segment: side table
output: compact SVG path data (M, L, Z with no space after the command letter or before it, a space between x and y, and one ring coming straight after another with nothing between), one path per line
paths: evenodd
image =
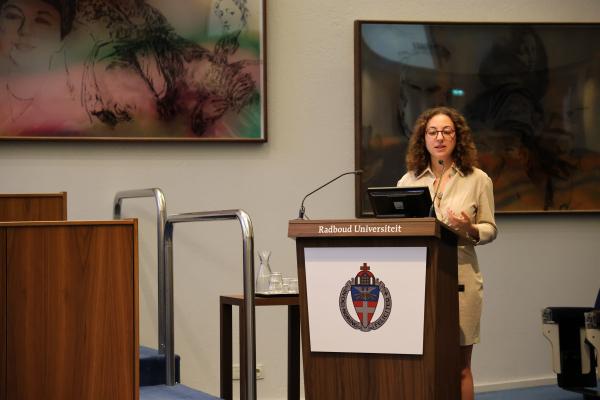
M232 347L233 343L232 326L232 306L239 306L240 346L240 360L246 351L244 333L242 328L244 324L244 307L243 296L238 295L220 296L220 397L225 400L233 400L232 361ZM300 400L300 323L299 296L293 297L274 297L270 298L260 297L255 297L255 307L262 306L288 306L288 400ZM246 371L244 365L240 365L240 389L241 399L245 399L245 377L250 376L255 377L255 372L251 375Z

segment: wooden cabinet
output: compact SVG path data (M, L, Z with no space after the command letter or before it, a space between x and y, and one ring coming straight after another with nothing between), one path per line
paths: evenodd
M0 194L0 222L19 221L56 221L67 220L67 192L60 193L38 194Z
M99 400L112 399L135 400L139 399L138 283L137 219L124 221L0 223L0 299L6 299L6 307L0 307L0 361L0 392L8 400L68 400Z

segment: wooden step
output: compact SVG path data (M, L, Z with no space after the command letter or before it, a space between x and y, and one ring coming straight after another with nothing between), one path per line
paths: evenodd
M143 346L140 346L139 351L139 382L141 387L160 385L166 385L166 370L165 355L158 355L158 350ZM180 356L175 355L175 374L176 382L180 383Z

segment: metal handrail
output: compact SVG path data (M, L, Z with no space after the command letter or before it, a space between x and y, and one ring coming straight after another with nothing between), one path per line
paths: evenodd
M165 280L164 284L166 304L165 314L166 318L166 377L167 387L176 385L175 377L174 326L173 277L173 224L183 222L225 220L237 218L240 222L243 233L243 269L244 291L244 310L245 314L244 325L246 342L245 346L247 350L240 363L245 366L248 373L245 386L246 400L256 400L256 382L254 378L256 366L255 317L254 256L253 229L249 215L242 210L227 210L223 211L200 212L170 215L165 225L164 245L165 249Z
M164 245L163 247L165 226L167 219L167 213L165 196L162 190L158 188L148 188L150 189L127 190L117 192L114 199L113 206L113 220L121 220L121 214L122 200L126 198L132 198L155 197L157 206L157 225L158 247L157 251L158 261L157 265L158 283L158 354L165 355L166 330L165 332L165 301L163 284L164 280Z

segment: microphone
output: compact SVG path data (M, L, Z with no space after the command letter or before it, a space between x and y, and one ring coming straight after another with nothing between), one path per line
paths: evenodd
M299 210L299 215L297 219L299 219L303 220L305 215L305 209L303 205L304 202L306 198L317 191L326 186L345 175L351 174L358 175L362 175L364 171L360 170L344 173L316 189L305 196L302 202L301 206Z
M441 183L445 170L445 165L442 159L438 160L438 164L442 165L443 167L442 173L439 180L432 204L430 209L429 216L430 217L432 217L432 215L434 208L435 203L437 196Z

